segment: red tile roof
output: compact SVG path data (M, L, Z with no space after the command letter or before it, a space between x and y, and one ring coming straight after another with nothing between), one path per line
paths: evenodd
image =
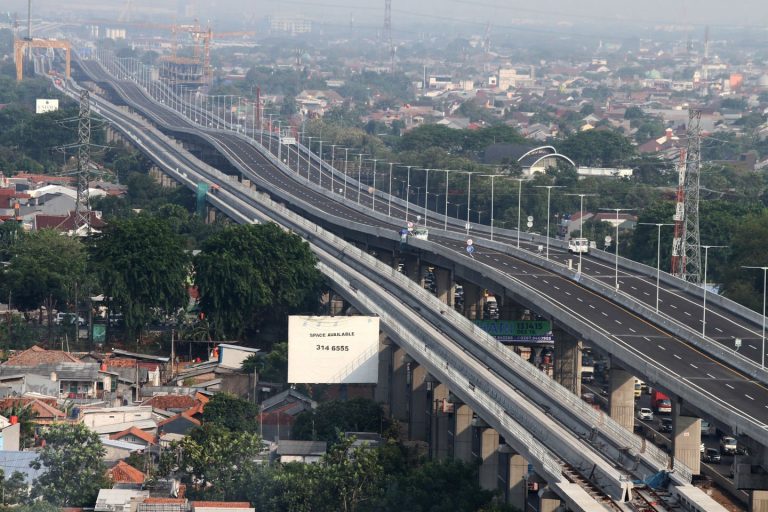
M133 436L143 440L149 444L156 444L156 437L153 435L138 428L134 426L120 432L110 435L110 439L114 440L118 440L128 435L133 435Z
M172 410L176 409L181 410L186 410L195 406L198 403L194 397L187 395L158 395L144 401L141 405L149 405L157 409L168 410Z
M201 423L200 421L190 416L185 412L183 413L177 414L158 423L158 427L161 427L167 424L182 418L187 420L199 426Z
M66 352L55 350L47 350L36 345L28 349L17 353L10 357L6 362L2 363L3 366L38 366L43 364L80 362L78 359Z
M190 504L196 508L200 507L201 508L251 508L250 502L228 502L206 501L194 501Z
M34 217L35 223L35 229L55 229L63 231L72 230L75 228L75 217L74 212L71 212L67 215L51 215L39 214ZM95 212L91 211L90 214L90 223L93 228L98 228L102 227L106 224Z
M132 483L139 484L144 483L146 476L144 473L123 461L119 461L116 465L108 470L107 473L114 483Z

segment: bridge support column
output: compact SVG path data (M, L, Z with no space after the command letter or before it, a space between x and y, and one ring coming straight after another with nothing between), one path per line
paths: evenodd
M491 428L486 428L482 430L480 451L481 459L481 465L479 469L479 480L481 488L488 490L495 491L498 487L499 436L497 431Z
M392 353L392 376L390 386L390 397L391 417L403 423L407 423L408 419L408 363L406 359L408 357L404 349L397 347Z
M427 441L428 395L428 371L422 366L412 363L411 366L411 388L409 410L410 414L409 429L409 440L414 441Z
M387 265L391 267L394 265L394 259L393 255L389 252L378 252L377 254L377 258L381 261Z
M696 475L700 473L701 451L700 453L701 437L701 419L696 417L686 416L681 415L682 404L680 400L675 400L673 404L672 433L674 458L680 461L691 469L692 473Z
M548 488L544 488L539 493L539 512L556 512L561 505L561 501L559 497L552 491Z
M410 255L404 256L404 263L407 277L416 282L421 283L422 276L421 269L421 262L419 256Z
M457 405L455 409L454 420L453 438L454 442L454 458L469 463L472 459L472 424L473 412L471 408L465 404Z
M451 270L437 267L435 269L435 277L437 289L437 296L441 302L449 306L453 306L454 298L454 289Z
M522 455L512 452L507 456L507 477L505 493L505 499L506 503L521 511L526 509L527 489L528 462Z
M749 498L749 512L768 512L768 490L751 490Z
M449 411L450 405L447 400L449 395L448 389L445 384L440 383L433 386L431 410L432 410L430 434L430 451L432 459L445 459L449 456L448 441L449 420L451 417Z
M482 318L482 291L479 286L472 283L467 283L463 285L464 289L464 316L471 320L480 319Z
M633 375L617 366L612 365L610 372L610 379L608 400L609 404L609 415L626 429L630 431L634 431L634 410L635 406L634 387L635 379Z
M555 341L554 344L554 377L556 381L578 396L581 396L581 369L582 343L574 337L556 328L553 333Z
M374 391L374 398L377 403L385 404L386 410L391 413L391 406L390 402L391 392L392 366L393 358L392 341L382 332L379 337L378 381Z

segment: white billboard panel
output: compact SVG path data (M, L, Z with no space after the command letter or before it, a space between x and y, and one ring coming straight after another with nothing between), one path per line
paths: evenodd
M288 326L288 383L376 383L378 379L379 317L353 316L290 316Z
M59 109L59 99L36 99L36 114L38 114L55 111Z

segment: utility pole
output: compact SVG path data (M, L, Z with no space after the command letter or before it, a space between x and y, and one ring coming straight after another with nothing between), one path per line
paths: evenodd
M684 185L684 236L683 241L684 247L682 264L679 275L687 281L699 284L702 279L702 268L699 223L700 161L700 130L701 110L690 110L687 131L688 142L686 155Z
M77 166L77 188L75 210L75 231L79 230L85 226L85 235L90 232L89 178L91 125L90 118L90 103L88 90L82 90L80 97L80 103L78 121L78 143Z

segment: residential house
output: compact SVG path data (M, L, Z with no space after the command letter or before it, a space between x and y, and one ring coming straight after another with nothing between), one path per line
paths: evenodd
M38 366L47 364L66 363L80 363L79 359L64 351L56 350L48 350L35 345L30 348L13 354L8 360L0 364L0 366L7 366L30 367Z
M79 410L79 418L81 422L99 434L114 434L134 427L141 430L154 433L157 429L157 424L153 416L151 407L143 406L124 406L122 407L91 408Z
M121 460L112 467L107 470L107 475L113 483L134 484L143 484L146 479L146 475L141 471Z
M242 363L249 357L261 351L259 349L229 344L221 343L217 347L218 350L214 349L214 359L216 355L218 357L217 361L220 367L238 370L242 367Z
M180 497L176 498L170 497L157 497L153 496L143 500L137 507L136 512L189 512L189 505L186 498Z
M150 496L149 491L145 490L123 489L100 489L93 512L135 512L139 503Z
M262 438L266 440L274 440L290 437L291 429L297 416L302 412L316 408L316 402L295 390L289 388L263 401L260 406L260 419Z
M10 397L0 400L0 410L6 410L15 407L29 407L35 417L30 421L38 425L46 425L64 420L67 415L56 407L56 399L51 397L43 397L37 398L30 396L22 396L20 397Z
M171 394L167 395L159 395L146 399L141 402L141 405L146 406L151 406L154 410L158 410L168 411L174 413L179 413L187 410L195 406L198 402L194 396L188 395L182 395Z
M277 456L281 463L295 462L310 463L318 463L327 450L327 443L318 441L301 441L282 439L277 442Z
M109 435L109 439L123 441L144 446L144 447L157 444L157 439L155 435L140 429L135 426L117 433Z
M162 421L157 424L158 432L161 437L167 434L175 434L186 435L191 430L201 425L201 421L184 412Z
M31 393L39 396L58 397L60 390L60 384L51 380L49 376L43 376L27 373L19 373L15 374L5 375L0 376L0 397L19 397Z
M0 379L4 377L26 374L32 374L47 378L52 382L57 383L58 389L57 398L63 399L65 398L81 402L107 399L113 396L119 396L125 393L125 389L118 389L118 374L103 369L96 363L80 363L64 362L53 364L49 363L32 366L13 366L5 364L0 366Z
M144 445L131 443L119 440L114 440L107 438L102 438L101 441L105 451L104 460L106 462L114 462L125 459L131 455L131 454L144 451L145 447Z

